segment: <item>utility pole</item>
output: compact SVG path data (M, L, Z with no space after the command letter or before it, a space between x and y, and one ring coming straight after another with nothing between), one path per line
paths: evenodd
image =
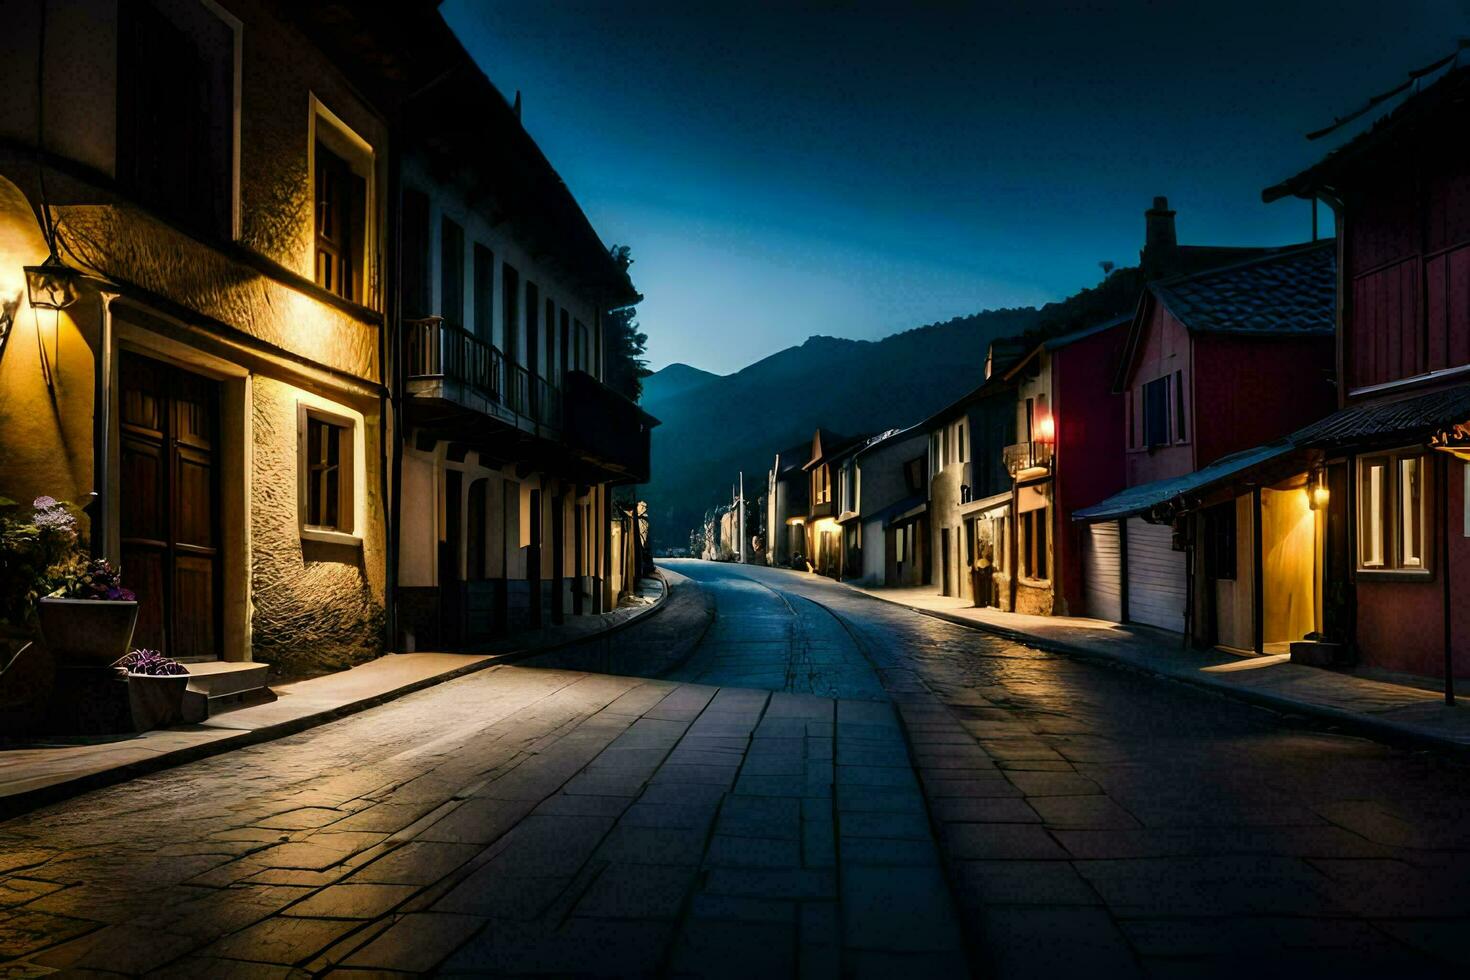
M746 561L745 506L743 484L743 471L739 472L739 511L738 520L739 560L743 565Z

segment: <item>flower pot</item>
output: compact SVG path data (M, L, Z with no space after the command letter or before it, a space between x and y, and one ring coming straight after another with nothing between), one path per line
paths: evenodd
M58 665L78 667L107 667L129 652L138 613L137 601L75 599L47 597L38 601L38 615L44 638Z
M183 704L186 689L190 679L189 675L156 675L129 673L127 677L129 701L134 729L140 732L184 723Z

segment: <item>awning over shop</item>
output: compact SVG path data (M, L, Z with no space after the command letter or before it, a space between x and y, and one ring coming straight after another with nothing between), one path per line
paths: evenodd
M1294 433L1289 439L1298 446L1325 449L1348 448L1371 448L1427 440L1470 420L1470 384L1391 402L1348 407Z
M1287 457L1299 452L1299 447L1286 440L1280 440L1224 457L1197 471L1178 477L1129 488L1095 505L1074 511L1072 517L1073 521L1094 522L1142 514L1185 497L1193 497L1220 485L1245 476L1251 471L1269 464L1285 461Z

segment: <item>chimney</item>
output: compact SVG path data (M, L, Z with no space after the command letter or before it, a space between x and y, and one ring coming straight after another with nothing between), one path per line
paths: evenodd
M520 90L517 90L514 97L513 110L517 119L520 120L522 116L522 95ZM1160 198L1156 200L1164 200Z
M1146 226L1145 246L1140 255L1142 267L1151 278L1170 274L1175 269L1178 252L1178 246L1174 220L1176 212L1169 209L1167 197L1157 195L1153 200L1153 206L1145 212Z

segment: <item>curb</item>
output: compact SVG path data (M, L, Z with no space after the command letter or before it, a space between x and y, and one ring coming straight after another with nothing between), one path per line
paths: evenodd
M658 602L610 627L542 647L528 648L497 655L346 704L248 731L240 731L208 743L171 750L152 758L82 775L43 787L0 797L0 821L5 821L43 807L98 789L238 749L287 737L381 705L428 688L484 670L532 658L543 653L612 634L643 620L664 608L671 591L668 581L659 573L664 582L664 592Z
M1177 674L1101 652L1005 627L976 621L947 612L914 606L841 583L852 592L917 613L1043 651L1138 673L1152 678L1173 681L1279 713L1310 717L1328 722L1344 731L1394 745L1433 749L1470 759L1470 743L1434 733L1418 727L1385 720L1330 706L1313 704L1278 695L1187 674Z

